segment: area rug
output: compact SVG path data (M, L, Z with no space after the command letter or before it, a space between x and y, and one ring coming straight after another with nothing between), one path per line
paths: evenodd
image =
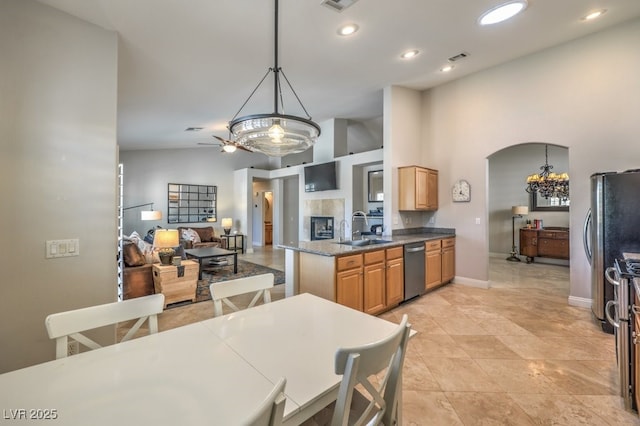
M233 265L217 268L214 270L203 272L203 279L199 281L196 290L196 302L210 300L209 284L213 282L219 282L239 278L269 273L274 273L274 284L284 284L285 280L285 272L243 260L238 260L238 270L237 274L233 274Z

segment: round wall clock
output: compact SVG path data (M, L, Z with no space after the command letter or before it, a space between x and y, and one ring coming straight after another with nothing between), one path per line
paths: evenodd
M452 189L452 198L454 202L470 202L470 184L465 180L461 179L461 180L456 181Z

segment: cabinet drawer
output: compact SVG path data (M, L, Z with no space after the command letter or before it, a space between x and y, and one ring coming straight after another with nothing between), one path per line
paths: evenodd
M390 248L386 250L386 256L387 260L402 258L403 258L403 248L404 247L400 246L398 247Z
M385 258L385 251L383 250L377 250L375 251L365 252L364 255L364 264L367 265L375 263L379 263L384 262Z
M538 238L543 239L541 238L552 239L559 239L568 240L569 238L569 234L568 232L546 231L542 230L538 232Z
M441 248L441 244L442 240L434 240L430 241L426 241L425 243L425 247L426 251L431 251L438 250Z
M442 240L442 248L452 247L455 246L455 238L447 238Z
M344 256L337 258L337 270L340 271L354 268L361 267L363 263L363 259L361 254L356 255Z

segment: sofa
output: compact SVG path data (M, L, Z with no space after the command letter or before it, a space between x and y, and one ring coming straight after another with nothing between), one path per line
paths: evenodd
M180 236L181 246L187 249L203 248L216 247L226 249L226 240L216 236L214 228L211 225L206 227L177 227Z

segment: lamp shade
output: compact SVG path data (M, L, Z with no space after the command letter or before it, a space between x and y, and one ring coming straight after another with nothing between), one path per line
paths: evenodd
M512 214L515 215L527 215L528 213L528 206L513 206L512 209Z
M143 221L160 220L162 219L162 215L161 211L151 210L144 210L142 211L141 212L141 220Z
M222 218L221 223L222 228L224 229L228 229L232 228L233 224L233 219L231 218Z
M179 234L177 229L157 229L154 234L154 241L153 245L157 248L168 248L177 247L179 244Z

